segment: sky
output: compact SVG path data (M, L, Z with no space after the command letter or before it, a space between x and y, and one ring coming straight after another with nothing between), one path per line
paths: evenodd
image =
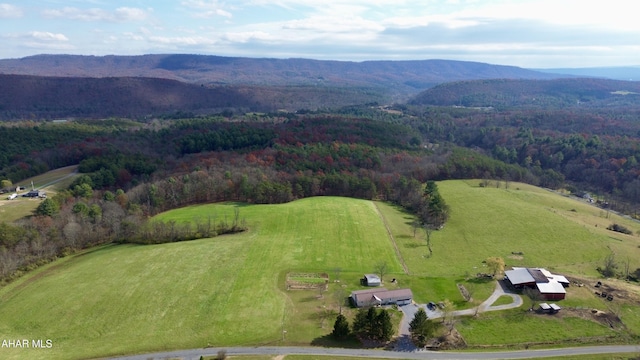
M17 58L39 54L113 55L168 54L181 53L262 58L302 58L345 61L443 59L473 61L530 68L640 66L640 21L632 0L335 0L63 0L0 0L0 58Z

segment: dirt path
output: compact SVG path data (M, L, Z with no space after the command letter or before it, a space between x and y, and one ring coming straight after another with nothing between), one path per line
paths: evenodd
M410 274L407 266L400 252L394 237L389 227L385 217L384 216L378 207L377 203L373 202L376 211L382 220L383 223L387 232L388 236L392 243L394 247L397 256L400 261L402 266L405 273L405 274L409 275Z

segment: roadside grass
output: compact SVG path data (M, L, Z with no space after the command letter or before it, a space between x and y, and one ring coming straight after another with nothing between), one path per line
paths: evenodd
M536 360L540 359L551 360L632 360L640 358L640 353L621 353L619 354L593 354L574 356L549 357L539 358L530 358L530 360Z
M233 360L231 359L244 360L272 360L276 359L276 356L264 355L226 355L226 359ZM215 360L219 359L217 355L213 355L209 356L202 356L202 360ZM283 359L286 358L285 356Z
M362 357L343 356L325 355L286 355L283 360L382 360L386 358Z
M613 331L608 327L595 322L575 317L555 317L551 315L536 315L518 309L495 312L481 313L477 318L462 317L456 326L470 347L494 346L498 347L518 345L555 343L580 339L595 338L616 337L620 334Z

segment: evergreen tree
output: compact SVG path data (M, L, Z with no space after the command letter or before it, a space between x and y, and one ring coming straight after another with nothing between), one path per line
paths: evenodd
M427 340L432 336L435 331L436 324L429 320L425 311L423 308L419 308L415 314L413 319L410 323L409 331L411 335L412 340L417 346L422 347L425 345Z
M385 308L376 316L376 322L375 331L377 339L383 341L389 341L392 337L394 333L393 325L391 319L389 312Z
M35 213L36 215L47 216L52 216L58 213L59 209L59 205L52 199L48 198L44 200L43 200L37 208L36 207Z
M344 340L349 336L350 332L348 320L346 318L343 314L338 314L338 315L334 324L334 328L332 334L333 337L338 340Z
M367 313L367 309L363 308L360 308L356 314L353 324L352 330L354 334L361 335L362 337L366 333L368 328Z
M375 308L374 307L370 307L367 312L366 316L366 320L365 337L370 338L368 339L373 339L377 338L377 312Z

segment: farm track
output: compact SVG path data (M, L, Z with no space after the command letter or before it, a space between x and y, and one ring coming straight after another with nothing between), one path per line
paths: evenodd
M400 261L403 268L403 271L408 275L410 274L409 270L400 252L394 237L384 216L380 210L377 204L378 203L373 202L376 211L380 217L387 232L388 236L392 243L394 247L397 256Z

